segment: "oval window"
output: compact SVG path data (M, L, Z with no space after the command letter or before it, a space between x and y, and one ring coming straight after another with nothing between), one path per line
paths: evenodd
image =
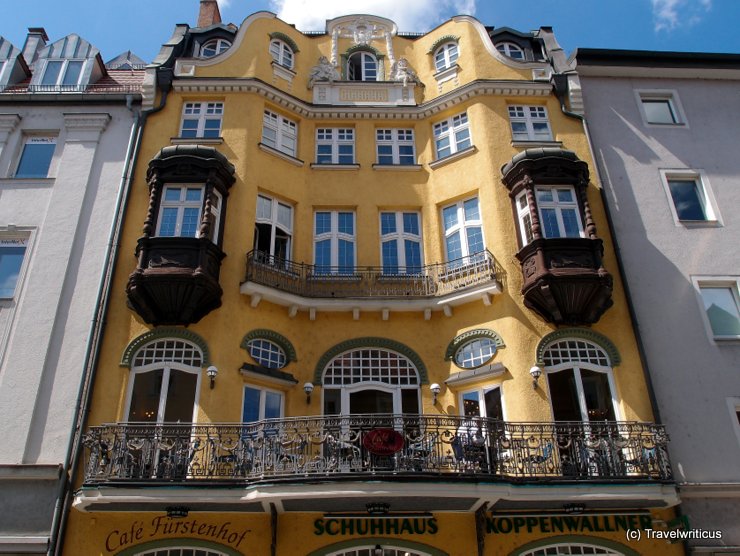
M487 337L480 337L470 340L459 347L455 354L455 362L460 368L470 369L479 367L489 362L494 356L497 350L496 342L492 339Z
M286 354L282 347L273 342L263 338L256 338L249 341L247 345L248 352L255 361L264 367L272 369L279 369L284 367L287 362Z

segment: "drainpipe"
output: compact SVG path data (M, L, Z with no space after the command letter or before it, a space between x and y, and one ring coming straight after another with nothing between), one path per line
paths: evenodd
M149 115L156 113L163 109L173 80L172 69L159 67L157 71L157 85L161 90L160 102L156 107L136 113L127 149L126 156L127 163L122 176L114 212L114 219L109 236L104 266L96 297L95 314L87 340L87 348L83 367L84 372L78 393L75 409L75 422L65 458L53 516L48 556L61 556L69 513L72 501L72 489L75 483L83 450L82 439L89 415L93 389L97 370L112 282L117 261L119 243L130 192L133 175L141 145L144 126ZM132 113L131 102L127 96L126 105Z

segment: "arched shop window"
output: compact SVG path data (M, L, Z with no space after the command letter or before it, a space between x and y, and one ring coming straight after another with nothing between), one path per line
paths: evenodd
M375 556L378 554L382 554L382 556L429 556L429 553L412 550L405 548L397 548L385 545L383 546L379 545L367 545L355 547L350 549L327 553L326 556ZM376 551L379 547L382 552Z
M152 550L137 553L133 556L229 556L227 553L210 549L198 548L184 546L182 547L176 547Z

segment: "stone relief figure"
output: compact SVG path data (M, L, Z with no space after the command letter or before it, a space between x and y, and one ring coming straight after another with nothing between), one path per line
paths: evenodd
M328 81L330 83L340 79L340 75L336 68L331 63L326 56L321 56L318 61L318 64L311 68L308 83L308 88L311 90L316 82Z
M393 65L391 69L391 80L396 81L401 81L405 88L409 82L419 84L420 82L417 74L411 67L407 59L405 58L399 58Z

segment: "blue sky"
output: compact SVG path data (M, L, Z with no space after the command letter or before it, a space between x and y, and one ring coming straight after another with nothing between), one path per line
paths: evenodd
M472 14L485 24L500 27L506 26L527 32L542 26L552 26L561 45L568 52L581 47L740 53L740 34L735 30L740 18L740 0L390 0L368 0L350 3L345 0L219 0L224 21L239 24L252 12L268 9L303 30L323 30L323 21L328 18L358 12L382 15L396 21L402 31L426 31L457 13ZM162 43L168 39L176 23L196 24L199 0L28 0L15 4L16 10L6 10L0 24L0 35L22 48L27 27L44 27L53 41L71 33L80 34L100 49L106 61L126 50L131 50L147 61L153 59Z

